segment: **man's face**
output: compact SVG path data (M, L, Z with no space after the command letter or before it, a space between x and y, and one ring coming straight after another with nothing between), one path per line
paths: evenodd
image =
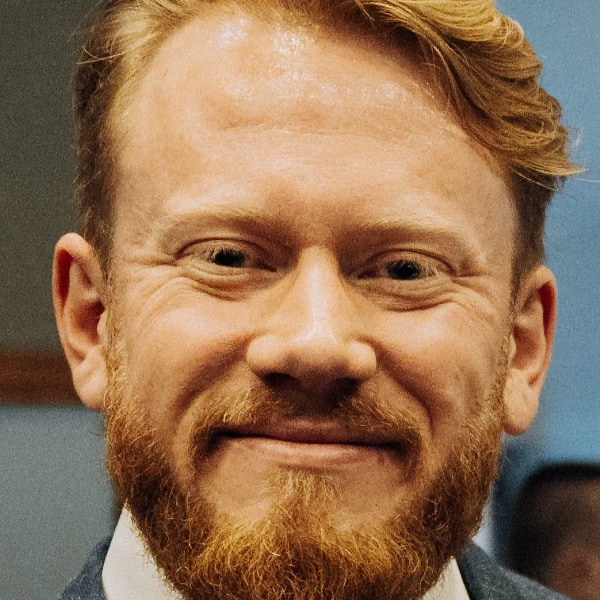
M113 471L128 496L127 449L137 435L153 448L134 458L138 480L148 473L169 479L168 493L204 513L201 531L224 525L231 531L249 531L286 512L303 493L304 503L297 522L311 523L311 498L321 531L369 538L373 532L388 531L399 515L423 520L441 487L446 496L462 492L447 484L449 469L458 471L466 502L475 506L464 519L462 537L469 535L493 471L502 419L502 394L511 320L511 265L516 227L510 191L498 167L457 125L434 97L409 55L403 57L358 38L344 39L304 29L268 25L247 15L197 20L171 36L141 80L121 121L110 316L112 336L109 444L113 445ZM139 523L146 509L130 499ZM445 498L454 509L462 503Z

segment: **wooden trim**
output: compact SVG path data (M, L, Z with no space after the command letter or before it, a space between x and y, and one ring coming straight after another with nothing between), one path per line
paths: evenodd
M65 358L61 351L0 350L0 403L35 405L66 405L75 404L79 402L72 384L71 374Z

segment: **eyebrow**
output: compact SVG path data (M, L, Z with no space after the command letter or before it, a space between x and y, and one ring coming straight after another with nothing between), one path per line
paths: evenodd
M470 239L465 234L458 229L440 221L437 222L432 219L419 219L415 217L407 218L385 218L364 222L358 228L360 235L366 235L397 235L400 231L404 239L417 240L430 237L451 243L459 243L463 244Z
M424 243L431 244L432 249L451 249L455 258L460 258L460 268L465 271L472 271L476 270L481 254L481 250L468 233L440 220L411 217L405 218L396 218L392 217L362 222L355 232L349 232L350 238L354 236L369 240L375 240L373 245L400 240L404 244L420 246Z
M224 205L213 206L207 207L197 207L192 210L178 212L160 217L155 221L149 236L163 249L169 249L173 240L188 236L193 237L194 233L198 231L199 226L232 226L251 230L255 234L271 238L278 227L278 219L262 210L246 207L241 208Z
M218 227L225 226L247 231L254 235L284 244L290 241L290 232L293 232L293 215L289 220L290 227L282 234L282 218L270 214L264 210L251 207L235 207L226 204L200 207L162 216L156 220L149 237L162 249L173 253L173 244L185 237L192 239L200 227ZM409 217L390 217L368 220L360 220L344 228L344 233L351 245L354 238L364 244L364 239L373 240L373 246L400 240L404 243L415 244L428 241L442 247L455 249L456 253L465 259L465 267L473 264L479 254L477 246L467 233L440 220Z

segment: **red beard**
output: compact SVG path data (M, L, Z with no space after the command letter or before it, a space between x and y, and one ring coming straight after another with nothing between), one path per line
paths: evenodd
M239 524L219 513L198 486L188 485L172 472L167 449L161 448L155 432L144 423L144 419L129 410L123 391L126 375L122 359L112 352L107 410L108 467L117 489L161 570L186 599L215 598L266 600L289 599L385 599L416 600L434 585L451 557L457 555L477 529L490 486L496 476L503 419L502 393L506 371L500 368L494 393L481 404L480 414L470 422L433 484L424 491L419 485L421 437L415 424L404 413L389 414L376 407L376 402L356 395L344 395L334 401L336 418L393 435L406 464L406 478L412 478L419 492L400 506L393 517L367 531L340 530L331 516L336 513L336 480L325 475L282 469L271 481L272 506L267 516L250 525ZM258 424L264 419L289 416L292 409L286 399L261 388L234 395L211 396L200 408L189 444L190 463L200 473L212 451L215 432L235 424Z

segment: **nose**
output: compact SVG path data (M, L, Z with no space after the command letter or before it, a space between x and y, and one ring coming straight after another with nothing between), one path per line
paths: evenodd
M286 282L282 282L283 288L265 308L265 325L259 325L258 332L249 344L247 352L247 362L252 371L262 378L297 380L303 388L311 390L321 389L336 381L342 380L363 381L373 376L377 368L376 353L367 333L365 323L347 282L342 278L335 257L324 251L315 250L302 257Z

